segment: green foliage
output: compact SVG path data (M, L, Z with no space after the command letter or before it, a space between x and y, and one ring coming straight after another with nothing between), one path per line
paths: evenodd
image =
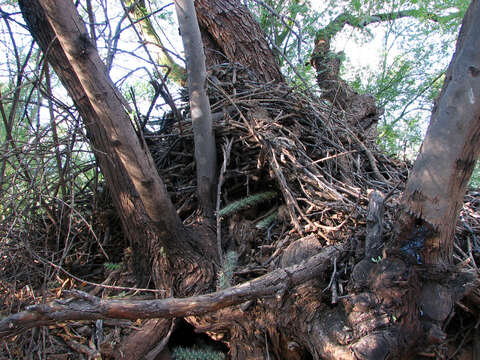
M199 349L182 347L176 347L173 351L173 358L176 360L225 360L225 354L207 347Z
M352 86L358 91L375 95L378 106L384 109L384 114L379 123L379 143L387 152L413 158L418 149L430 118L431 108L443 82L443 76L452 54L459 26L470 1L465 0L443 1L394 1L365 1L360 9L353 3L349 8L352 13L360 18L377 13L399 13L403 11L410 11L411 16L399 18L369 26L375 29L376 37L383 36L382 52L378 54L378 65L355 67L352 58L347 59L343 76L352 81ZM356 38L356 42L361 44L369 40Z
M218 215L221 217L229 216L239 212L240 211L253 206L260 203L276 198L277 194L274 190L265 192L254 194L231 203L220 210Z
M385 110L379 124L379 144L389 153L412 157L416 152L429 120L432 104L441 87L444 73L452 54L461 21L470 1L466 0L333 0L322 2L285 0L281 1L268 0L267 4L276 12L277 16L254 1L249 3L270 40L284 71L291 82L301 87L314 85L316 76L308 63L313 46L315 36L333 36L331 45L334 52L345 51L347 58L342 64L342 75L358 92L371 94L376 97L378 105ZM378 52L365 54L361 49L376 39L382 39ZM357 62L355 58L364 56L369 58L369 63ZM285 24L280 18L293 20ZM295 71L289 67L288 62L294 66ZM294 24L290 30L285 25Z
M257 19L264 31L271 44L271 46L283 71L290 80L295 83L304 86L303 81L299 81L298 74L311 85L313 85L315 77L313 72L308 67L308 58L310 54L314 36L317 29L317 23L319 19L323 14L312 10L310 1L292 0L287 0L275 1L269 0L264 2L268 5L269 9L254 1L248 1L250 9ZM294 69L289 65L293 65Z
M470 182L470 186L471 188L480 189L480 164L477 160L477 163L471 177Z

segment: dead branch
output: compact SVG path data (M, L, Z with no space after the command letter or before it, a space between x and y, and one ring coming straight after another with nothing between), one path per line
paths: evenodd
M172 298L157 300L109 300L101 299L80 291L74 291L68 292L74 297L66 300L56 300L49 303L30 306L24 311L10 316L0 321L0 338L15 335L34 327L47 325L70 320L88 320L120 318L124 319L169 318L203 314L277 292L302 283L308 280L321 275L331 266L332 260L341 256L347 249L343 246L331 246L325 248L318 254L312 257L305 262L285 268L279 269L251 281L213 293L180 299Z
M367 220L367 224L365 244L365 255L367 259L378 256L380 255L383 242L382 236L383 231L384 198L382 193L378 191L371 191L369 195L369 202Z

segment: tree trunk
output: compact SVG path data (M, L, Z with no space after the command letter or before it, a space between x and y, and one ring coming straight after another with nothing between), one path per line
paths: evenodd
M78 108L111 193L115 206L122 221L122 226L134 249L134 256L140 265L139 273L148 279L153 265L153 278L157 288L165 288L184 295L210 288L214 276L213 265L207 258L216 256L214 242L210 243L205 236L198 236L196 245L183 225L175 209L157 172L150 154L142 139L137 136L125 110L125 101L106 74L106 69L89 39L85 27L72 3L67 0L63 1L35 0L33 1L19 1L22 12L32 34L44 52ZM194 246L205 249L206 256L201 256L193 250ZM183 278L174 282L176 273L175 269L181 270Z
M284 78L275 59L274 55L267 42L264 33L247 8L238 0L196 0L195 5L198 19L202 34L207 60L207 67L214 65L228 62L241 64L257 74L259 79L265 81L283 82Z
M312 65L316 70L317 76L317 83L322 92L322 98L327 99L335 108L345 111L347 121L352 128L357 129L356 134L361 138L368 139L375 142L377 134L377 124L381 111L377 107L373 96L366 94L359 94L339 76L343 53L335 53L330 50L330 44L333 37L346 23L337 24L337 21L340 17L333 21L328 26L317 33L315 40L315 46L310 60Z
M214 218L214 204L216 185L216 157L215 138L212 126L212 118L209 100L207 96L207 83L204 51L194 5L193 0L175 0L177 15L185 51L187 69L190 109L194 135L194 139L197 182L197 191L201 213L211 222Z
M365 360L410 358L415 346L444 341L442 325L452 310L454 302L468 291L469 276L445 271L451 255L452 234L459 204L478 152L479 99L480 91L477 78L480 70L475 52L480 46L473 30L480 26L480 12L478 0L474 0L467 12L454 59L420 155L405 193L405 212L398 240L386 245L381 253L381 230L382 196L370 196L369 233L363 259L354 268L346 296L329 305L325 300L324 290L330 273L323 268L320 274L299 285L295 281L295 271L307 265L314 257L300 264L289 263L289 252L304 248L311 254L308 237L292 242L282 257L282 282L272 281L275 295L206 315L201 311L189 318L199 331L210 331L222 335L230 343L232 359L258 358L285 359L302 359L307 351L315 358ZM212 286L213 266L208 262L215 258L215 247L209 252L196 251L186 231L171 212L172 206L145 199L152 184L143 180L137 167L151 162L140 158L140 164L129 164L141 156L141 141L130 139L132 132L117 132L117 128L106 124L131 127L129 123L118 123L126 116L111 109L110 97L120 98L103 75L97 72L98 79L105 79L101 92L90 83L88 72L101 69L98 60L91 60L94 50L89 45L85 30L65 32L62 28L57 29L58 42L38 0L19 1L31 30L78 106L110 187L126 233L147 259L151 256L157 286L172 286L172 293L182 296L207 289ZM247 27L251 22L237 0L196 0L199 22L209 33L216 50L221 50L227 59L250 67L268 81L282 81L281 74L257 30ZM67 23L74 19L71 1L43 0L53 25L57 11L69 5L72 13L62 16ZM333 264L342 260L348 252L340 249L323 254ZM173 229L164 226L167 219L160 219L157 206L161 207L174 225ZM137 149L132 156L130 147L122 151L123 139L111 136L126 136L131 147ZM165 316L172 316L171 307L165 306ZM113 119L105 114L111 110L118 118ZM198 244L205 249L208 242L199 240ZM194 315L190 312L179 312L175 315ZM444 149L447 140L453 150ZM441 269L440 280L433 280ZM92 61L94 69L83 63ZM122 101L115 104L122 110ZM438 164L438 168L432 168L429 164Z
M480 24L480 6L478 1L474 0L465 16L456 47L456 51L448 69L445 81L437 103L433 111L427 133L407 183L403 198L406 213L403 220L409 222L411 227L408 231L412 232L421 225L431 230L429 236L424 237L425 243L419 244L419 254L425 263L443 266L451 263L453 251L453 239L457 216L462 204L468 183L480 151L480 59L479 55L480 41L477 31ZM398 240L402 246L412 241L411 234L402 233ZM418 219L417 221L408 220L409 218ZM420 218L423 224L419 223Z

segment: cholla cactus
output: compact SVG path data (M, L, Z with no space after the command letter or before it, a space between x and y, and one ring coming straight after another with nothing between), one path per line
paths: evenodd
M224 289L231 286L233 277L234 270L237 264L237 260L238 256L235 251L228 251L224 259L223 267L221 271L219 272L218 277L218 289Z
M242 210L263 202L270 200L276 197L277 193L274 191L266 191L268 192L257 193L233 202L229 204L223 208L219 211L219 216L224 217L232 215Z
M176 360L225 360L225 354L207 347L200 349L189 348L181 347L176 347L173 351L173 358Z
M263 230L267 230L272 223L277 219L278 213L278 209L271 214L266 217L262 220L256 223L255 227L258 229Z
M109 271L114 271L120 269L122 265L121 263L113 263L105 262L104 264L105 268Z

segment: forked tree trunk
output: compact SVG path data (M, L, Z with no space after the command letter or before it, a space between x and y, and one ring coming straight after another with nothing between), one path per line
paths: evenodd
M254 309L247 312L227 311L197 320L203 329L229 330L237 337L231 341L234 358L241 359L246 357L259 358L270 356L266 348L268 341L279 346L271 351L277 351L277 358L300 356L292 350L282 348L282 343L299 344L298 349L305 349L325 359L409 359L417 346L444 341L443 323L451 312L456 301L469 291L473 277L469 274L457 273L447 266L450 262L454 238L453 233L459 208L476 159L479 155L480 99L480 41L474 30L480 26L480 12L478 0L474 0L467 13L460 34L456 53L449 68L448 75L423 146L408 183L404 198L405 212L400 223L401 231L395 242L385 245L378 232L375 240L369 239L364 258L355 268L349 287L349 294L335 307L328 307L320 302L319 283L310 282L290 290L290 297L264 300L254 305ZM374 196L370 201L379 203L372 209L381 209L382 196ZM255 331L262 328L265 341ZM332 74L338 81L338 71L332 68ZM347 111L357 111L348 107L352 104L343 103ZM381 216L381 210L373 219ZM336 101L332 94L332 102Z
M420 155L405 193L405 219L398 240L386 246L381 260L371 258L381 245L382 237L369 238L364 258L355 268L345 297L335 306L322 303L322 291L325 286L325 279L318 277L293 288L280 289L274 296L238 307L190 319L205 331L228 334L233 359L258 358L299 359L307 349L314 358L359 360L409 358L414 346L442 340L444 335L441 326L452 309L455 300L465 294L468 277L444 271L440 285L430 276L449 263L453 241L452 233L459 205L479 149L480 87L479 41L474 32L480 25L480 10L478 0L474 0L467 12L454 58L450 66L447 79ZM147 201L144 207L137 194L142 198L142 187L152 186L141 178L131 179L137 173L127 166L132 157L118 149L124 139L111 139L112 135L121 136L114 126L106 131L106 123L114 124L119 119L111 119L102 112L116 110L104 105L113 97L119 96L107 81L101 91L90 89L85 82L92 69L84 63L91 61L98 67L83 26L77 25L78 32L72 42L66 39L76 33L64 34L65 29L55 30L62 46L54 38L53 30L37 0L20 0L20 4L32 32L80 109L109 185L117 192L115 202L128 235L147 250L156 252L154 267L158 279L164 279L166 268L172 269L171 281L175 277L174 292L181 295L201 291L210 285L213 277L212 267L205 263L215 256L206 254L200 256L193 251L183 227L162 230L162 219L155 218L155 208L151 216L149 205L159 206ZM253 55L242 42L248 29L235 22L244 18L236 0L197 1L198 20L217 37L216 43L228 60L241 62L257 71L272 63L257 52ZM54 15L63 8L58 4L73 7L70 1L41 0L51 16L49 22L63 22ZM265 68L265 80L281 81L281 75L271 68ZM174 244L152 232L158 228L168 235L178 231ZM216 15L229 18L224 28L213 21ZM371 209L381 210L381 197L372 197L371 201L380 202ZM67 22L76 16L69 14L63 20ZM242 51L251 55L251 59L242 57ZM160 256L163 246L168 257ZM252 61L261 61L256 66ZM200 15L203 8L207 13Z

